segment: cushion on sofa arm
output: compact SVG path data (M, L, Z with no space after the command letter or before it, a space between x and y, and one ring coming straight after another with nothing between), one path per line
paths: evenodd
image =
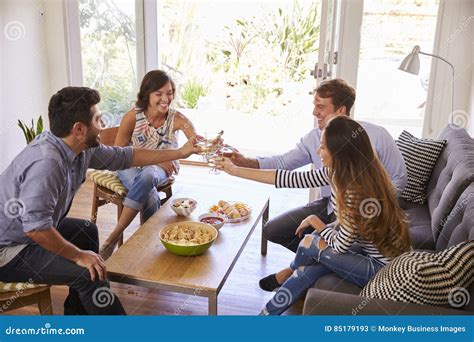
M375 298L419 304L443 306L450 306L456 308L465 307L470 301L470 294L468 288L473 281L474 273L474 241L466 241L440 252L432 253L418 251L408 252L395 258L377 273L373 279L365 286L360 295L364 297Z
M407 201L422 204L426 203L426 188L432 172L440 154L446 144L446 140L418 139L406 131L403 131L396 142L405 162L407 171L407 184L400 197Z
M362 297L357 295L327 291L313 288L309 290L306 296L303 309L303 315L472 315L474 312L441 307L430 306L379 299Z

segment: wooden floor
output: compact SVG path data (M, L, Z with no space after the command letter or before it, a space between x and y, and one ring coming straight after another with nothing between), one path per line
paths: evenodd
M262 277L289 265L294 254L282 247L269 243L268 255L264 257L260 255L260 245L261 225L259 225L251 238L218 296L218 315L256 315L270 298L273 294L262 291L258 285L258 280ZM112 288L121 301L129 315L207 315L207 299L191 295L178 294L135 286L112 283ZM256 192L261 193L267 193L271 196L270 205L270 218L286 210L307 203L308 194L306 190L275 189L271 186L256 183L231 177L225 174L213 175L208 173L208 168L186 165L182 165L181 170L174 187L182 189L193 187L201 187L218 182L223 188L242 187L248 189L249 196ZM69 214L70 217L89 219L90 215L93 186L88 179L77 194ZM116 206L109 204L100 208L97 223L102 243L114 227L116 220ZM53 314L63 314L62 306L68 290L66 286L53 286L52 291ZM38 314L37 308L32 306L8 312L7 314ZM303 301L300 301L287 311L288 315L301 315ZM125 238L129 237L138 228L139 222L137 218L126 231ZM240 198L235 200L246 201Z

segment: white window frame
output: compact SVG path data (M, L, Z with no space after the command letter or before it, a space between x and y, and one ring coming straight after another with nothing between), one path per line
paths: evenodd
M137 80L141 80L147 71L157 68L158 62L158 58L156 22L156 0L135 0L136 18L137 54ZM83 72L80 33L79 10L78 0L63 0L64 16L65 40L67 59L67 74L68 84L72 86L83 86Z

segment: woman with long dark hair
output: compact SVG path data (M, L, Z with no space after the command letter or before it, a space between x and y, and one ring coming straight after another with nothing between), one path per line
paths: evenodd
M314 233L305 236L299 245L295 258L288 268L264 278L260 282L261 288L270 291L279 288L275 295L266 305L260 314L267 315L279 315L296 301L321 277L327 274L335 273L344 279L362 287L386 264L395 257L411 249L406 217L398 203L396 192L386 171L374 152L368 135L360 124L348 117L338 116L329 121L321 136L321 143L318 151L324 168L306 172L301 172L278 170L261 170L240 168L227 161L220 163L219 168L232 175L287 188L305 188L331 185L332 192L331 201L335 209L336 221L326 226L315 214L308 217L296 229L296 234L301 235L306 228L313 227Z
M142 80L135 107L126 113L121 122L115 142L115 146L129 146L156 149L178 148L177 133L180 129L189 140L197 134L191 121L181 113L171 108L171 104L174 99L176 88L174 82L166 72L159 70L154 70L147 73ZM112 254L120 236L140 211L145 221L159 209L160 201L156 186L165 183L171 175L179 171L179 161L174 161L156 165L119 171L118 176L129 191L124 201L124 207L117 225L100 249L100 253L104 260Z

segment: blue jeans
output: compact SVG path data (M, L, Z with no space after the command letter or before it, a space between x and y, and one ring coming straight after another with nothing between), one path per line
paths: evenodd
M128 193L124 201L124 206L140 211L144 221L148 220L160 207L160 199L156 187L168 180L168 176L163 168L155 165L151 165L140 168L132 168L118 171L118 176L124 185L128 189Z
M304 295L306 291L321 277L331 273L335 273L345 280L355 284L360 287L365 286L368 282L384 265L367 256L358 245L354 245L347 253L341 254L328 247L322 251L318 247L320 237L316 232L311 234L306 235L300 243L297 250L295 258L289 267L295 272L286 280L261 312L262 315L279 315Z

